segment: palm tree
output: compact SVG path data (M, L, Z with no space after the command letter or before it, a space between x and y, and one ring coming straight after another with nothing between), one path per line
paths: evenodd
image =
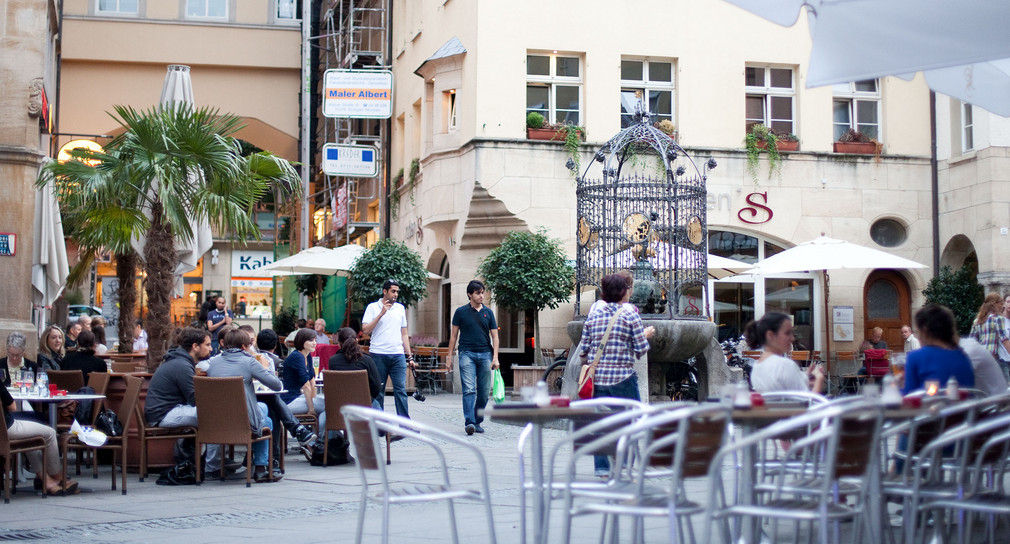
M120 242L124 237L144 240L142 256L147 274L145 289L148 297L148 312L145 324L149 337L148 366L153 372L169 344L171 329L171 297L177 260L175 240L193 240L193 225L206 220L221 233L231 232L239 241L260 235L252 215L254 204L275 185L285 194L297 194L300 183L296 172L287 161L264 151L241 157L239 140L232 136L241 127L239 118L231 114L219 114L217 109L178 104L168 108L156 107L145 111L117 105L113 117L126 129L100 152L75 149L71 155L81 160L48 163L39 174L38 185L56 184L65 206L78 211L88 219L91 238Z

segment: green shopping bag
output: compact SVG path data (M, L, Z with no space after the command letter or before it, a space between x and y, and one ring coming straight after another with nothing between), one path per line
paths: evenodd
M493 369L493 375L492 398L496 404L500 404L505 399L505 385L501 373L499 369Z

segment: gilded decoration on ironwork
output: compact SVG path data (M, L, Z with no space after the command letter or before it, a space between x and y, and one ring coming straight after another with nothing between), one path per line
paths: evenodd
M594 153L593 160L577 178L576 316L589 308L580 299L592 292L584 287L598 287L603 276L624 270L630 271L636 280L631 302L639 308L643 318L670 318L703 319L695 308L702 307L707 286L707 215L706 173L717 165L710 159L698 165L679 144L653 125L643 106L639 104L632 125L618 133ZM596 178L588 177L592 169Z

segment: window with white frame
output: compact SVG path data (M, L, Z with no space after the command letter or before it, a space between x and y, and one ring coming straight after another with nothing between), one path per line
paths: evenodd
M857 131L870 138L880 140L880 94L878 80L874 79L833 85L833 138L837 141L844 133L850 129Z
M792 68L746 66L745 71L746 115L746 132L750 132L752 125L763 124L779 134L788 134L795 133L794 109L795 97L795 85Z
M98 0L97 5L97 12L100 14L137 14L138 10L139 0Z
M298 9L298 4L297 0L276 0L276 20L284 20L288 21L298 19L300 18L300 9Z
M974 133L973 108L971 103L961 102L961 134L962 152L969 151L974 149Z
M499 351L504 353L511 352L517 352L522 353L525 349L525 313L522 311L507 311L497 307L496 320L499 327Z
M455 132L457 129L457 93L455 89L451 89L443 92L443 111L444 115L443 119L442 132L445 133Z
M194 18L215 18L219 19L228 17L227 8L228 0L186 0L186 16Z
M621 66L621 125L624 129L632 124L637 102L641 101L656 123L664 119L674 122L673 108L675 84L673 76L673 64L672 60L622 59Z
M552 123L581 125L582 83L581 57L561 54L540 54L532 53L527 55L527 102L526 113L537 112L543 115L546 123Z

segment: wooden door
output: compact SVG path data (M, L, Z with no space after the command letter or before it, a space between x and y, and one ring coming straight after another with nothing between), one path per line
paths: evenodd
M901 326L911 323L910 306L910 291L907 281L897 272L890 270L875 270L868 278L864 287L864 338L870 338L872 329L879 326L884 330L883 338L887 343L888 349L898 352L903 351L903 339L901 335ZM863 339L857 339L860 343Z

